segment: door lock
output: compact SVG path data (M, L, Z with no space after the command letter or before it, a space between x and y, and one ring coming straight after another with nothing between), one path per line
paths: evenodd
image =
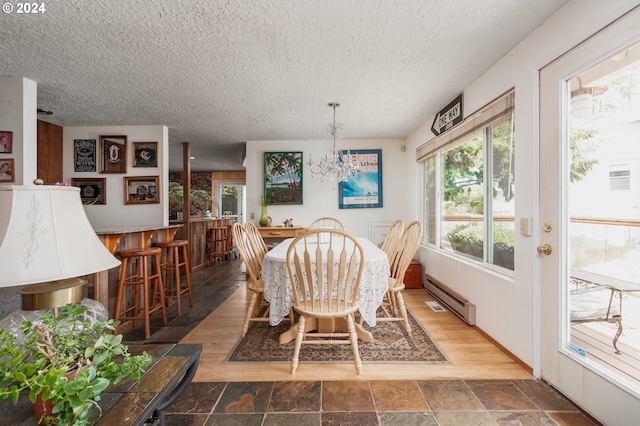
M537 251L539 254L550 255L552 252L552 248L549 244L545 244L537 247Z

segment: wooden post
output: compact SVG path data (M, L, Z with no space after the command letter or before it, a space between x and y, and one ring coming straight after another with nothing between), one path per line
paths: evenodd
M191 201L190 199L191 187L191 172L190 167L191 151L190 142L183 142L183 219L183 225L184 238L190 242L189 249L189 267L191 271L193 270L194 246L193 248L190 212Z

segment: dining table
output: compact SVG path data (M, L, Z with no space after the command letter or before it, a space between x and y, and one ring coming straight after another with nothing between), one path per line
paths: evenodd
M359 313L367 324L373 328L376 324L376 313L383 300L388 288L388 280L390 268L387 254L366 238L355 238L364 250L364 261L363 272L358 292L357 301ZM288 238L269 251L265 255L261 272L261 276L264 282L264 297L269 303L269 321L272 326L278 325L288 314L295 302L291 283L287 267L286 258L287 251L295 238ZM305 332L316 330L321 333L339 330L346 330L345 323L339 320L313 318L305 323ZM297 331L297 326L293 323L290 328L279 335L279 343L284 344L294 339ZM373 335L356 321L356 330L360 339L369 342L373 342ZM334 250L338 250L342 247L336 247L334 242ZM303 244L301 240L297 244ZM322 249L324 243L320 243Z

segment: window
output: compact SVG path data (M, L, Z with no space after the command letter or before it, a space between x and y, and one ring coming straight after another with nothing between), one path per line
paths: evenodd
M511 270L514 270L515 147L513 110L514 95L512 91L465 120L454 129L430 141L418 149L418 159L423 163L424 177L424 240L437 248L471 260Z
M631 171L627 168L630 166L626 164L625 169L611 170L609 172L609 178L610 190L614 191L617 190L630 190Z

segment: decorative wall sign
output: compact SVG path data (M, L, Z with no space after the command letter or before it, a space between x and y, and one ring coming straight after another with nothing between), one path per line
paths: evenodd
M0 158L0 183L6 183L15 182L15 160L12 158L7 159L3 158Z
M0 153L12 153L13 133L10 131L0 131Z
M434 119L431 129L433 133L437 136L450 129L459 123L463 121L463 94L460 95L439 112Z
M266 199L266 203L271 205L284 204L302 204L302 185L303 181L302 164L302 152L265 152L264 157L264 165L265 181L264 192Z
M96 172L96 139L74 139L74 172Z
M124 177L124 188L125 204L154 204L160 202L159 195L159 176L134 176L130 177Z
M80 196L83 203L93 205L93 204L106 205L106 178L72 178L72 186L80 187Z
M133 167L157 167L157 152L158 142L133 142L134 150L134 156Z
M127 169L126 155L127 153L127 136L119 135L113 136L100 136L101 154L100 164L101 166L100 173L126 173Z
M382 175L382 150L351 150L350 152L352 161L358 164L359 174L355 177L349 177L348 182L340 182L339 187L339 209L356 208L375 208L383 206ZM347 151L342 151L343 155L347 156Z

